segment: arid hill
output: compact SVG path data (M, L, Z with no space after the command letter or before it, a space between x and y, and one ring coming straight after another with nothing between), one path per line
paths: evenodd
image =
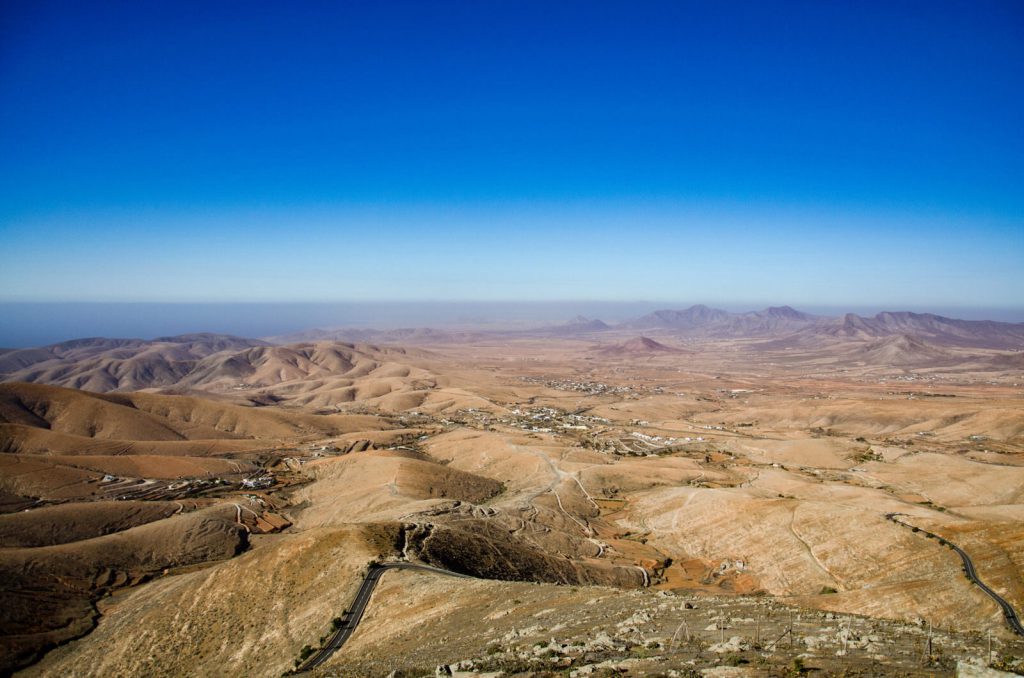
M610 356L614 355L618 356L629 355L634 356L664 354L675 354L688 352L682 349L671 347L644 336L638 336L623 343L596 349L599 353Z
M0 549L13 548L31 548L69 543L115 533L183 512L180 503L167 501L97 501L56 504L35 510L4 514L0 514Z
M795 337L791 342L810 344L825 338L860 339L864 340L903 335L912 335L936 344L977 348L1008 349L1024 347L1024 323L960 320L927 313L897 312L883 312L871 317L864 317L849 313L840 318L818 317L798 311L788 306L772 307L759 311L736 313L697 305L683 310L660 310L624 324L622 328L657 330L685 336L720 338L774 338Z
M788 334L815 324L820 319L787 306L767 308L763 310L743 313L734 313L699 305L682 310L659 310L623 325L629 328L663 330L686 335L716 337L745 337Z
M88 632L97 619L96 601L115 587L141 581L167 568L229 558L239 552L246 544L246 533L234 520L232 508L225 506L167 517L157 513L109 526L124 530L69 543L58 536L55 544L28 548L0 548L0 598L5 602L0 608L0 671L6 672L48 646L52 646Z
M422 349L330 342L230 347L191 359L189 370L171 387L99 393L21 382L0 385L0 573L3 577L0 662L29 676L281 675L323 645L345 617L372 561L427 565L473 577L459 580L423 570L387 570L356 632L314 675L431 675L439 663L482 673L604 672L668 673L710 669L787 676L796 657L822 674L952 676L956 661L981 657L991 636L993 657L1024 656L995 601L963 574L962 561L947 543L961 547L986 585L1017 609L1024 607L1024 426L1020 353L946 344L912 333L853 336L804 333L728 338L664 328L643 331L612 327L589 333L512 332ZM742 323L823 325L830 322L779 308L712 321L725 331ZM83 342L83 362L167 348ZM941 655L922 659L929 628Z
M186 335L179 340L89 340L30 350L14 351L0 356L0 375L3 381L49 384L102 393L159 389L180 392L228 393L239 398L261 387L280 387L287 395L299 390L334 389L384 383L389 379L403 379L412 375L429 376L424 371L414 369L405 362L410 355L405 349L329 342L276 346L254 341L203 335ZM265 404L268 393L254 393L252 404ZM396 390L393 383L378 395Z
M190 334L145 341L134 339L84 339L38 348L0 352L0 380L50 384L104 393L142 390L225 395L259 405L290 402L305 407L337 408L347 403L376 399L387 409L402 410L440 402L430 393L440 385L427 366L433 358L427 351L368 343L342 343L338 339L431 345L432 350L446 351L461 346L544 337L556 339L595 336L617 340L640 329L654 336L684 338L688 341L722 341L732 339L757 339L759 351L796 349L829 352L840 357L882 365L906 365L918 353L924 359L939 358L905 342L926 342L937 350L949 347L987 350L1019 350L1024 348L1024 323L960 320L929 314L885 312L869 318L848 314L839 319L815 316L784 306L736 314L700 305L681 310L661 310L616 326L578 316L566 324L526 331L453 332L424 328L401 330L312 330L276 340L283 341L309 337L316 342L271 345L264 341L209 334ZM1005 357L957 353L947 359L972 365L981 362L1013 369L1014 361ZM873 342L887 339L904 347L879 351ZM901 354L889 361L884 354L894 351Z
M50 386L23 384L1 384L0 389L0 451L11 453L101 457L128 455L132 458L173 456L192 459L244 454L272 448L278 441L308 437L338 436L355 431L387 428L388 424L375 417L339 414L321 415L270 408L247 407L193 397L146 394L95 394ZM165 477L163 470L151 470L145 475ZM211 466L209 462L196 461L193 465Z
M668 309L655 311L629 323L628 326L634 328L653 328L690 329L717 324L727 320L732 314L723 310L710 308L704 305L698 304L683 310L674 310Z
M583 335L601 332L611 329L611 326L599 319L591 319L581 315L575 317L563 324L544 327L529 333L534 333L543 335L562 336L566 336Z
M883 312L871 317L864 317L849 313L840 319L818 325L805 331L814 335L846 338L867 339L900 335L912 335L937 344L981 348L1004 349L1024 347L1024 323L1010 323L991 321L975 321L954 319L927 313L923 314L907 312Z
M40 348L15 350L0 355L0 377L5 381L15 381L47 383L101 392L117 390L133 390L174 385L187 374L199 360L218 352L242 350L267 344L263 341L216 334L189 334L175 337L161 337L153 340L93 338L69 341Z
M917 365L925 364L934 366L948 363L957 359L955 355L912 335L901 334L886 337L869 342L859 349L850 353L850 357L854 359L863 359L872 364L877 364L898 366Z

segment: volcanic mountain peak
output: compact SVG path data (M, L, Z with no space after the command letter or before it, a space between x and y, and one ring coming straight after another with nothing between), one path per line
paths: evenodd
M775 318L803 321L812 320L814 316L797 310L787 305L770 307L760 312L760 315Z
M656 341L644 336L639 336L628 341L622 346L628 350L643 350L670 351L674 349L672 349Z
M843 317L834 333L848 336L869 337L881 336L885 333L877 327L868 319L853 313L847 313Z
M544 335L563 336L567 337L594 332L601 332L612 328L599 319L591 319L582 315L578 315L564 323L551 326L542 327L535 330L530 330L526 333L538 333Z
M691 313L705 313L710 312L716 314L727 313L727 312L717 309L710 307L704 304L695 304L684 310Z
M638 329L654 328L697 333L708 336L723 337L736 337L759 336L795 332L819 320L814 316L800 312L788 306L772 307L759 311L735 313L702 305L696 305L683 310L658 310L627 325Z
M858 351L859 356L872 363L892 365L908 365L922 363L934 364L952 358L951 354L915 335L907 334L896 334L870 341Z
M683 350L667 346L645 336L638 336L623 343L611 346L601 349L601 353L622 355L682 353Z
M696 304L680 312L675 312L680 316L695 321L711 321L723 319L729 316L729 312L719 309L712 308L702 304Z
M1024 324L989 321L964 320L945 317L929 313L895 312L885 311L870 317L864 317L851 313L846 314L837 324L821 329L824 333L836 336L867 338L897 335L913 335L940 344L994 348L1018 348L1024 345Z
M714 309L704 305L698 304L683 310L664 309L655 311L634 321L631 325L638 327L688 328L724 320L730 316L729 312L719 309Z

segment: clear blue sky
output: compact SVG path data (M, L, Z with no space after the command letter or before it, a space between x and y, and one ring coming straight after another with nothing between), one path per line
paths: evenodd
M1024 307L1024 2L517 2L468 0L461 2L164 2L3 2L0 13L0 301L308 301L401 299L632 299L902 307Z

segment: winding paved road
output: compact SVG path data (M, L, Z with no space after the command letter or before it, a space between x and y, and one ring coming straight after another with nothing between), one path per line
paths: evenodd
M296 674L308 671L321 665L348 640L360 622L374 589L385 571L392 569L416 570L462 578L472 578L467 575L457 573L429 566L403 562L389 562L380 564L371 564L355 597L347 612L341 618L341 624L326 644L297 669Z
M341 624L326 644L297 669L295 673L301 673L320 666L345 644L360 622L374 590L382 575L389 569L415 570L462 578L472 578L466 575L428 566L404 562L390 562L370 565L353 601L348 610L341 618ZM1007 623L1015 633L1024 636L1024 627L1013 607L984 583L979 577L973 563L967 553L958 546L939 536L917 527L921 534L939 540L948 545L961 557L966 576L999 605ZM889 513L884 516L889 520L909 529L916 527L897 519L898 513Z
M999 605L1007 623L1016 634L1024 636L1024 629L1017 614L1012 606L1004 599L987 586L979 577L973 563L967 553L955 544L944 538L920 528L916 528L923 535L939 540L948 545L961 557L965 573L968 578ZM898 513L887 513L884 517L898 524L911 529L916 527L897 519Z

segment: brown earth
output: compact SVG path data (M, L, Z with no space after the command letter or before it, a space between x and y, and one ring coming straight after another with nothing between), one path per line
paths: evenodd
M324 669L342 675L385 675L392 670L462 660L525 662L535 641L563 668L640 658L628 644L666 643L685 619L705 645L665 654L674 664L625 664L630 671L713 666L718 621L799 612L808 621L793 649L736 650L735 654L781 667L800 651L840 670L843 627L879 637L850 655L846 669L861 671L879 655L907 674L922 667L911 651L929 624L948 634L948 655L970 657L991 633L999 651L1017 651L994 603L964 577L954 552L884 518L890 511L965 548L985 581L1020 610L1024 604L1024 394L1020 367L994 348L876 335L881 320L867 324L864 337L828 334L812 343L683 336L667 325L643 330L686 350L620 351L637 331L596 328L583 337L482 336L463 343L451 335L420 350L358 345L233 346L197 357L179 393L88 393L42 385L0 385L0 467L0 556L12 612L4 620L8 662L78 636L46 654L26 675L278 675L293 666L304 645L315 647L347 605L369 560L405 558L482 578L440 581L413 572L388 572L358 632ZM708 311L651 318L650 323L740 323L767 328L818 323L783 309L738 319ZM159 490L154 501L117 501L104 474ZM600 632L622 647L576 656L560 645L591 644ZM204 480L196 499L167 500L168 485ZM266 473L275 477L270 488L246 489L239 481ZM756 622L728 622L750 645ZM34 622L27 614L26 590L44 602Z
M245 545L245 533L233 522L233 514L225 508L210 508L132 527L128 522L124 531L74 542L30 548L0 548L0 594L5 602L0 613L0 627L5 631L0 644L3 658L2 669L6 671L45 648L84 634L91 629L97 616L95 601L112 588L140 581L167 568L230 558Z

